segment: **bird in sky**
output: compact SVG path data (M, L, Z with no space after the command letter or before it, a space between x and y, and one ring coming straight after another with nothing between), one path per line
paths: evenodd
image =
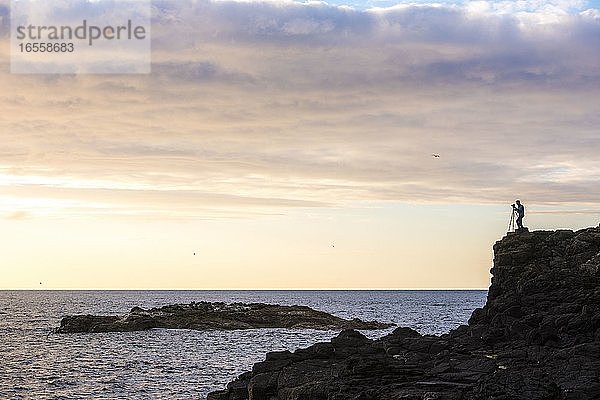
M440 155L435 153L431 155L433 156L431 157L438 158L440 157Z

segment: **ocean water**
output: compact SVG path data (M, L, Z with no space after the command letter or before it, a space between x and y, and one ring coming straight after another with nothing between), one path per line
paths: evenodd
M51 333L63 316L73 314L124 314L135 305L145 308L196 301L257 302L306 305L346 318L375 319L413 328L424 334L442 334L467 321L473 309L484 305L487 291L0 291L0 399L66 399L204 399L210 391L222 388L239 374L250 369L253 363L263 360L267 352L305 347L319 341L327 341L339 332L333 331L267 329L225 332L157 329L143 332L79 334L60 335ZM370 337L377 338L392 330L364 332Z

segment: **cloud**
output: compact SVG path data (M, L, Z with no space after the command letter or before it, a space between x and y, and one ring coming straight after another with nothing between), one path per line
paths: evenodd
M231 2L183 2L177 6L158 2L155 6L153 21L154 49L158 57L172 58L173 54L210 54L213 59L211 65L219 58L218 67L253 77L257 80L289 86L312 84L319 87L329 83L336 85L379 84L390 82L418 82L423 84L474 81L485 83L513 83L537 85L588 84L597 81L599 73L596 50L600 44L600 22L588 12L570 14L563 12L558 20L546 23L539 22L549 11L545 8L524 14L493 11L473 13L471 2L464 7L450 6L403 6L362 11L322 4ZM259 49L264 56L261 60L245 59L245 49ZM240 71L239 58L244 59L244 69ZM312 79L304 79L302 71L310 75ZM223 80L223 76L212 75L212 79ZM228 49L232 54L221 54Z
M451 202L478 203L505 202L517 196L528 202L600 203L600 198L588 188L597 186L600 179L598 116L600 65L600 18L579 2L554 2L552 9L529 1L518 9L506 3L469 3L465 5L403 5L387 8L363 10L320 3L200 1L153 1L153 74L145 75L10 76L3 71L0 124L0 187L18 191L10 196L75 202L65 209L107 213L94 205L95 197L124 213L138 209L167 216L173 203L186 215L262 213L300 207L335 207L364 202Z

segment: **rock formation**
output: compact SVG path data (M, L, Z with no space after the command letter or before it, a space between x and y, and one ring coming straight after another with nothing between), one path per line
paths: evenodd
M172 305L146 310L135 306L126 316L108 316L78 315L64 317L56 331L58 333L105 332L115 332L136 331L159 328L207 330L229 330L263 328L281 328L304 329L333 330L352 329L369 330L389 328L394 325L372 321L362 321L358 319L348 320L304 306L287 306L256 303L249 304L237 303L228 304L217 302L195 302L190 304Z
M211 393L207 400L371 400L517 400L569 400L600 399L600 227L576 231L541 231L510 234L495 244L493 274L486 305L474 311L468 323L442 336L423 336L410 328L398 328L392 333L378 340L370 340L354 330L345 330L328 343L321 343L293 352L276 352L267 354L265 361L256 364L221 391Z

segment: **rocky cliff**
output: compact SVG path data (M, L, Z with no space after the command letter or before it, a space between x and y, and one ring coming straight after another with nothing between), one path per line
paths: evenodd
M408 328L399 328L389 335L373 342L354 330L346 330L328 343L321 343L293 352L268 353L266 359L228 385L226 390L211 393L207 400L336 400L349 399L372 400L496 399L559 400L600 399L600 227L576 231L542 231L510 234L494 245L493 277L486 305L474 311L468 324L441 336L424 336Z

